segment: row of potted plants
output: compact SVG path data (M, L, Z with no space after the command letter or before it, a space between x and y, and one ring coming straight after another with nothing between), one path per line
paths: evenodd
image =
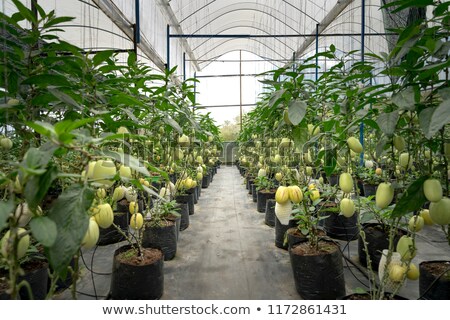
M343 53L332 46L326 51L306 59L294 69L283 68L266 73L272 78L261 81L269 87L255 109L247 114L240 137L238 166L249 183L254 182L252 193L258 192L254 200L271 198L276 201L266 205L266 223L276 226L276 246L285 247L284 234L289 227L295 227L295 233L306 241L289 249L298 291L303 298L332 299L345 294L341 254L338 246L331 238L349 241L358 239L360 264L364 266L370 283L367 296L375 299L394 298L406 279L420 279L420 297L431 299L448 299L448 287L449 261L422 262L419 268L412 260L418 253L416 247L416 235L426 223L439 226L450 245L449 157L450 143L447 69L448 40L445 35L449 30L445 22L449 17L448 4L430 2L398 1L396 11L416 6L425 6L432 12L427 20L417 20L405 29L399 30L398 43L390 54L367 54L363 61L355 62L354 57L358 52ZM316 69L315 60L319 56L336 62L329 70L323 70L317 81L308 79L307 74ZM316 273L319 269L327 270L324 275ZM263 202L258 205L258 212L264 207ZM276 219L270 218L271 210L275 213ZM309 287L316 281L319 287ZM374 239L377 234L381 236L381 240ZM440 270L432 276L431 270ZM320 287L322 280L328 286Z
M3 151L0 157L0 235L1 243L0 266L0 291L5 298L51 298L63 280L71 284L72 298L76 298L76 287L79 276L78 258L81 249L128 239L130 247L116 254L119 260L134 260L137 264L163 256L169 260L175 253L155 240L156 227L167 226L176 231L187 228L189 215L194 213L193 201L197 199L202 186L207 187L217 167L221 144L218 136L219 130L209 115L195 112L194 78L181 82L175 75L176 68L161 73L139 63L135 52L131 51L125 61L113 49L90 54L60 39L58 25L73 20L69 17L57 17L53 11L47 12L37 5L37 14L18 1L14 0L17 12L10 16L0 13L2 29L1 54L0 106L1 132L0 145ZM26 277L26 268L37 264L50 267L42 273L50 275L48 288L37 293ZM161 247L149 253L143 247ZM112 287L121 286L114 277Z

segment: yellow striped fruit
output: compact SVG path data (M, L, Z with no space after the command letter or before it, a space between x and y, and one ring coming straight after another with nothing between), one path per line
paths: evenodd
M130 220L130 227L135 230L141 229L143 225L143 217L141 213L135 213L131 215Z
M342 173L339 178L339 186L341 190L345 193L350 193L353 189L353 180L352 176L348 173Z
M103 188L98 188L96 192L97 197L100 199L104 199L106 196L106 190Z
M119 186L114 189L114 190L112 198L113 201L118 201L122 200L125 196L125 191L123 187L124 186Z
M420 275L419 269L417 267L414 263L410 263L409 268L406 275L409 280L418 280Z
M107 203L103 204L101 204L97 206L96 214L94 216L97 223L101 228L107 228L111 226L113 222L114 218L114 215L111 206Z
M303 199L303 193L301 189L297 186L296 185L292 186L289 186L288 189L289 199L294 203L300 203Z
M278 172L275 174L275 178L278 182L282 180L283 176L282 173Z
M391 184L389 183L380 183L377 189L375 197L376 202L376 206L381 209L384 209L388 207L392 201L394 197L394 190Z
M121 177L131 179L132 177L132 175L131 168L127 166L121 165L119 169L119 173Z
M95 164L92 178L95 180L94 182L102 185L103 187L108 188L112 186L114 182L112 179L115 175L116 173L116 167L113 161L109 160L98 160ZM89 171L88 174L89 176Z
M443 198L437 202L432 202L430 205L429 213L431 218L433 222L439 225L445 225L443 226L450 224L450 199L445 197Z
M312 201L316 201L317 200L320 198L320 194L319 190L315 189L311 189L313 190L310 190L310 198Z
M393 281L394 282L401 282L403 279L405 275L407 270L406 267L398 264L394 264L389 266L389 279Z
M289 192L287 187L283 186L279 186L277 190L275 195L275 199L277 203L284 204L288 202L289 200Z
M346 198L345 198L340 201L340 211L344 217L349 218L353 216L355 212L355 206L353 200Z
M433 202L437 202L442 199L443 195L443 192L441 184L439 180L430 178L425 181L423 185L424 193L427 200Z
M139 206L137 202L133 201L132 200L129 204L129 212L132 214L134 214L138 212L139 210Z
M178 140L178 144L182 147L187 147L191 144L190 143L189 137L183 134Z
M354 137L349 137L347 140L347 144L350 149L354 152L358 154L362 152L363 150L362 144L361 144L359 140Z
M94 247L96 244L99 238L100 233L98 224L97 223L94 217L91 217L89 221L88 229L87 230L81 244L85 249L89 249Z
M265 169L261 168L262 169L259 169L258 173L258 177L265 177L267 173Z

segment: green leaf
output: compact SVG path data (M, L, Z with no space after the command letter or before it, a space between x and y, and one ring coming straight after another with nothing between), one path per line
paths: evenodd
M424 134L427 139L431 139L442 127L450 122L450 98L441 102L440 106L433 108L428 108L422 111L419 115L419 122L422 130Z
M81 109L81 106L69 95L63 92L53 88L49 88L48 91L56 98L62 102L70 106L72 106L78 109Z
M12 201L4 202L6 201L0 201L0 231L2 231L7 225L7 221L14 208L14 202Z
M57 237L57 227L55 222L48 217L43 216L41 217L35 217L30 221L30 225L32 233L35 238L39 242L45 247L50 247L54 244Z
M149 176L150 174L145 165L136 158L131 155L117 152L115 152L108 150L104 150L103 153L105 156L113 159L127 166L136 171L141 173L146 176Z
M337 163L337 152L336 148L332 148L334 149L329 149L325 150L325 157L324 170L327 176L330 176L334 171L336 167Z
M302 148L304 144L308 141L308 129L306 128L301 127L297 127L292 130L292 135L295 146L299 148Z
M67 79L66 77L60 75L50 74L40 74L38 75L32 76L26 79L22 82L22 84L31 85L36 85L42 87L46 87L50 85L53 86L57 87L66 86L71 86L71 84Z
M49 137L56 136L56 133L54 127L50 124L45 122L39 121L35 121L37 122L26 122L26 125L31 128L35 130L38 133L45 136Z
M49 21L44 24L43 28L46 29L47 29L56 25L59 24L66 22L69 22L75 19L76 18L72 17L60 16L62 17L57 17L49 20Z
M403 216L414 211L419 210L422 206L427 200L424 194L423 188L423 184L428 178L428 176L423 176L412 183L403 194L395 206L393 211L391 215L394 218L398 218Z
M106 51L97 52L93 58L93 62L94 66L97 66L109 59L111 58L114 53L114 51L112 50L104 50Z
M289 104L288 111L288 115L289 119L294 126L298 125L303 119L305 117L307 109L307 106L305 102L297 99L298 100L292 100Z
M183 131L179 124L173 119L168 116L166 117L164 117L163 120L165 123L169 125L179 133L182 134L183 132Z
M49 218L55 222L57 229L57 235L55 243L51 247L46 248L47 256L53 269L64 279L67 272L67 267L70 263L73 257L79 249L89 224L89 218L87 211L90 207L94 198L94 190L83 185L75 184L67 188L63 192L55 201L48 215Z
M36 17L35 16L31 10L21 3L21 1L15 0L13 0L13 2L23 17L30 22L37 23Z
M392 111L394 112L387 113L383 113L379 115L376 122L382 131L384 133L389 136L393 136L397 123L399 119L399 112L397 111Z
M286 90L285 89L281 89L281 90L274 91L271 96L269 100L269 105L274 108L276 108L278 104L283 100L281 99Z
M398 106L400 110L415 110L415 92L413 87L407 87L406 89L392 96L392 102Z
M58 171L56 166L50 166L43 174L30 176L27 181L24 192L26 200L29 206L34 211L42 201L47 193L48 190L58 175Z

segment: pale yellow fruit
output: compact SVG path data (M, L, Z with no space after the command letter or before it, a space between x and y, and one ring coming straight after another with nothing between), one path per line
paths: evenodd
M442 199L443 195L443 192L441 184L439 180L435 179L428 179L424 182L423 187L424 193L427 200L433 202L437 202Z
M178 140L178 144L182 147L187 147L191 144L190 143L189 137L183 134Z
M107 228L111 226L113 222L114 218L114 215L111 206L107 203L103 204L101 204L97 206L96 214L94 216L97 223L101 228Z
M137 202L133 201L129 203L129 211L131 214L135 214L135 213L139 212L139 206Z
M121 165L119 169L119 173L122 178L126 178L131 179L132 177L132 172L130 167L123 165Z
M278 154L276 154L273 159L273 162L277 164L281 163L281 156Z
M119 201L123 199L125 195L125 188L124 190L123 186L119 186L114 189L114 190L112 198L113 201Z
M320 198L320 194L319 190L315 189L314 189L310 191L310 199L313 201L315 201L319 199Z
M88 228L84 237L81 244L85 249L89 249L94 247L98 241L100 233L98 224L97 223L94 217L90 217Z
M261 168L262 169L259 169L258 173L258 177L264 177L268 174L267 173L265 169Z
M117 133L120 134L125 134L129 133L128 129L126 127L122 126L118 128Z
M116 172L116 168L113 161L109 160L98 160L94 166L94 170L92 178L96 181L93 181L98 184L101 184L103 187L108 188L112 186L114 182L112 179L115 176Z
M437 202L432 202L430 205L429 213L431 218L433 222L439 225L445 226L450 224L450 199L445 197L443 198Z
M344 217L349 218L353 216L355 212L355 206L353 200L346 198L345 198L341 200L340 205L340 211Z
M13 244L10 240L11 235L10 230L8 230L3 237L0 242L0 251L4 258L8 258L9 251L10 251ZM27 234L20 238L17 248L17 258L19 259L23 257L26 253L30 244L30 236ZM18 228L17 233L19 237L24 233L27 231L23 228Z
M382 174L382 169L381 168L377 168L375 171L375 173L379 176L383 175Z
M420 215L418 216L414 216L410 218L408 226L409 230L413 232L418 232L423 229L424 224L424 220Z
M311 166L306 166L305 170L307 175L310 176L312 175L313 171Z
M422 209L419 214L423 219L425 224L428 225L433 225L433 220L431 218L430 214L429 209Z
M401 282L403 279L406 273L407 268L403 266L398 264L394 264L389 266L389 279L393 281L394 282Z
M283 176L282 173L278 172L275 174L275 178L278 182L282 180Z
M137 230L142 228L143 224L143 217L141 213L135 213L131 215L130 220L130 227L133 229Z
M358 154L362 152L363 150L362 144L361 144L359 140L354 137L349 137L347 140L347 144L350 149L354 152Z
M406 153L401 153L399 157L399 163L401 167L401 168L406 169L410 168L412 164L412 159L409 154L410 153L404 152Z
M397 244L396 251L400 253L401 258L403 261L407 261L412 259L415 257L417 249L415 248L414 243L412 238L406 235L403 235L399 240Z
M2 149L6 150L10 150L12 148L13 144L11 139L7 138L4 138L0 139L0 145Z
M289 192L286 186L279 186L277 190L275 195L275 199L277 203L284 204L289 201Z
M292 209L292 202L288 201L284 203L280 203L276 202L275 207L275 214L279 221L284 225L288 225L289 221L291 217Z
M400 136L394 136L393 140L393 144L396 150L400 152L404 150L406 147L406 143L404 138Z
M392 201L394 197L394 190L391 184L389 183L380 183L377 189L375 197L376 202L376 206L381 209L384 209L388 207Z
M352 176L348 173L342 173L339 178L339 186L341 190L345 193L350 193L353 189L353 180Z
M296 185L292 186L289 186L288 189L289 199L294 203L300 203L303 199L303 193L301 189L297 186Z
M96 194L97 198L102 199L104 199L106 196L106 190L103 188L98 188L96 192Z
M410 263L409 268L406 275L409 280L418 280L420 275L420 272L416 265L414 263Z

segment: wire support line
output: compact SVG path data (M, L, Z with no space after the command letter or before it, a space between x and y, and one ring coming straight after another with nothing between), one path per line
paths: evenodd
M277 38L300 37L312 37L316 36L309 33L307 34L246 34L170 34L169 37L174 38ZM319 37L336 37L357 36L361 36L361 33L321 33ZM397 33L391 32L385 33L365 33L365 36L381 36L398 35Z

